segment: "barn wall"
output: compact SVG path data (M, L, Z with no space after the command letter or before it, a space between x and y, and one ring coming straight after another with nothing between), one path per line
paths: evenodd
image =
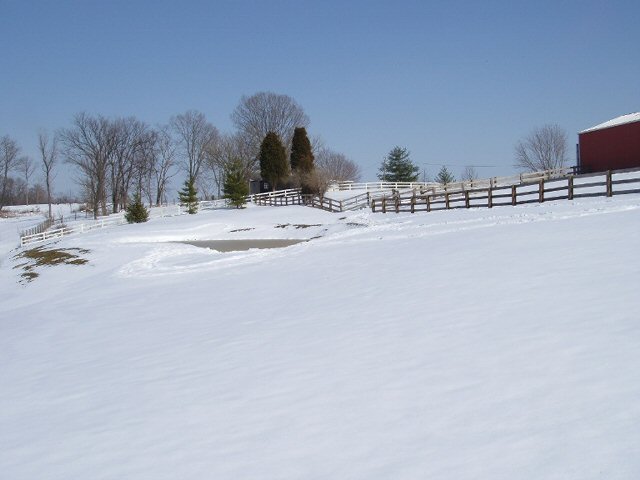
M581 172L586 173L627 168L640 167L640 122L635 122L579 134L580 162Z

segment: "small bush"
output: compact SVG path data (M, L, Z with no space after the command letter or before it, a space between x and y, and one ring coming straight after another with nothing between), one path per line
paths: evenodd
M178 192L181 206L186 207L188 214L196 214L198 209L198 204L197 191L195 187L195 182L193 178L190 178L185 181L184 186L182 190Z
M225 179L223 188L225 198L227 198L229 204L237 208L243 207L246 201L246 198L249 193L249 188L247 180L245 178L243 167L240 161L236 159L231 162L225 169Z
M134 197L133 202L128 205L126 210L125 217L128 223L142 223L147 221L149 213L142 202L140 197L137 193Z

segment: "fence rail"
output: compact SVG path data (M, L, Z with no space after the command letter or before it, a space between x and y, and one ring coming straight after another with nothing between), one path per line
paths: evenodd
M68 226L61 226L60 228L48 229L43 231L20 235L20 246L23 247L27 245L48 241L72 234L85 233L97 229L126 224L127 222L124 216L124 212L119 215L112 216L95 220L91 222L75 223ZM179 215L184 212L179 205L172 206L154 207L150 209L149 218L158 218ZM27 229L26 232L31 229Z
M542 179L536 182L526 182L516 185L467 189L455 191L438 191L426 194L415 191L410 195L399 195L385 196L379 199L372 199L371 206L373 212L418 212L461 208L484 207L491 208L495 206L516 205L566 199L570 200L582 198L640 193L640 169L627 169L594 174L576 175L548 180Z
M446 189L455 191L478 188L493 188L499 186L503 186L565 177L575 174L575 166L565 168L534 172L525 173L513 176L495 177L458 182L447 184L444 188L441 184L434 182L337 182L331 184L328 191L359 190L371 191L382 190L420 189L424 192L433 189Z
M20 237L24 236L38 234L43 232L50 228L57 223L62 223L62 216L58 219L50 218L46 218L45 220L38 224L32 227L30 227L20 232Z

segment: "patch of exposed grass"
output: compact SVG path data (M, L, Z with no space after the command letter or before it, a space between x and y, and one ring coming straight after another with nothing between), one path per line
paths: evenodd
M21 276L25 282L30 282L40 275L33 270L37 267L52 266L64 264L65 265L83 265L89 262L88 260L79 256L79 254L88 254L89 250L79 248L59 249L50 249L41 246L24 251L14 256L14 260L23 259L28 261L20 263L14 267L24 270Z
M33 280L39 276L40 275L36 272L34 272L29 271L21 274L21 277L25 280L23 281L29 282Z
M250 231L256 229L251 227L249 228L243 228L231 230L228 232L233 233L237 232Z

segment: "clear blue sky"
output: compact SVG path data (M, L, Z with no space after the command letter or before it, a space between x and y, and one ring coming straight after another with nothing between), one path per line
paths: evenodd
M578 131L625 113L640 111L640 1L440 1L161 1L54 1L0 0L0 135L13 135L26 153L36 158L36 135L39 127L52 131L69 125L73 115L81 111L109 116L133 115L152 124L166 123L171 116L193 108L202 111L222 132L233 130L229 116L242 95L268 90L293 96L311 117L310 134L323 136L328 146L348 155L362 166L365 178L373 180L382 157L395 145L408 147L416 164L448 164L457 176L466 164L497 166L479 169L483 176L512 174L514 144L534 127L555 122L567 130L571 145L576 144ZM60 177L58 191L72 188ZM425 165L430 176L436 173L438 166Z

